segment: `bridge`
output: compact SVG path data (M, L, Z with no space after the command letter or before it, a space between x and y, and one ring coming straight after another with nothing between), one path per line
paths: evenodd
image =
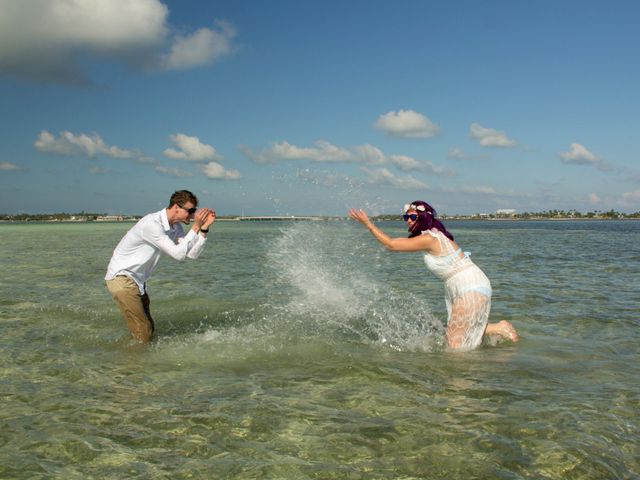
M313 216L301 216L291 215L287 216L282 215L278 216L245 216L229 217L225 220L244 221L276 221L305 220L318 221L330 219L333 217Z

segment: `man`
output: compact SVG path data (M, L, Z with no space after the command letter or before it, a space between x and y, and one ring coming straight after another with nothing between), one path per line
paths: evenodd
M194 259L198 258L206 242L207 234L216 217L215 211L207 208L197 209L198 201L195 195L186 190L179 190L172 195L168 207L160 211L146 215L127 232L116 247L111 258L105 277L107 287L124 318L133 337L143 343L150 343L154 330L154 323L149 310L150 301L146 289L146 283L157 264L162 252L179 261L188 257ZM181 224L188 225L193 218L193 223L186 235Z

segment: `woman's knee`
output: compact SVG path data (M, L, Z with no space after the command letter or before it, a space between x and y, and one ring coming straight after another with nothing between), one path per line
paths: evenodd
M463 343L464 337L461 335L458 335L454 336L448 336L447 340L448 342L448 347L451 349L460 349L463 345L464 341Z

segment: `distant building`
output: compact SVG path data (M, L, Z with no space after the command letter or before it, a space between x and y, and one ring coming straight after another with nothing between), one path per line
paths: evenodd
M514 209L499 209L497 210L496 211L496 216L513 216L516 212L516 210Z
M105 222L121 222L124 220L122 215L105 215L103 216L98 216L96 217L96 221Z

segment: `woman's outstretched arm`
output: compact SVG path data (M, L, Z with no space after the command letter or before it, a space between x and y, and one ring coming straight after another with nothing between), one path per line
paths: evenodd
M433 247L434 239L427 235L421 235L411 238L392 238L381 230L371 221L366 213L360 209L351 209L349 212L349 217L357 221L367 228L376 239L380 243L387 249L391 251L407 252L418 251L431 251Z

